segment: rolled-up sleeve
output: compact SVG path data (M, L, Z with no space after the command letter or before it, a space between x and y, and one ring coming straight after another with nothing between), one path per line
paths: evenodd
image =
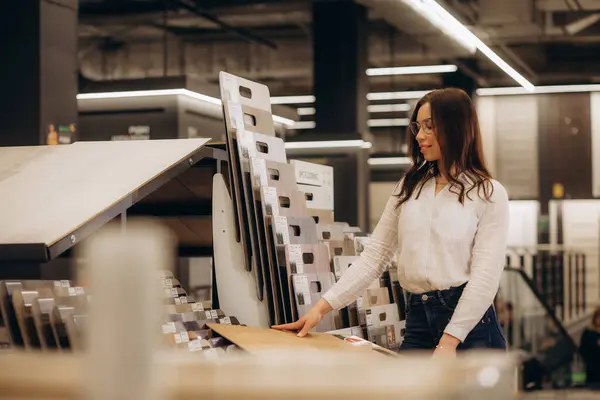
M502 273L504 268L509 224L509 204L507 192L501 184L494 182L494 192L489 202L485 203L483 210L480 216L473 244L470 269L470 278L461 296L451 320L445 329L445 333L455 337L462 342L481 319L491 305L498 290Z

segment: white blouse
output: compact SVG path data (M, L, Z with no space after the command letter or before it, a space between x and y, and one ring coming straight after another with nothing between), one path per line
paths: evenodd
M418 186L412 198L396 209L398 187L388 201L381 218L360 258L323 297L335 309L339 309L355 301L374 280L378 278L389 263L393 255L398 252L398 275L401 286L406 290L416 294L436 290L444 290L468 282L445 332L463 341L469 333L481 319L496 295L504 265L509 221L509 204L506 190L498 181L492 181L494 189L490 201L482 200L474 188L461 206L457 194L451 192L448 185L435 196L435 179L430 179L424 186L417 200Z

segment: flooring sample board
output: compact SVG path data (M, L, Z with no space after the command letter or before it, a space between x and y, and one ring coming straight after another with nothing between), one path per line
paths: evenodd
M396 356L396 354L388 351L377 351L371 346L354 346L348 341L342 340L336 336L324 333L309 333L306 337L302 338L297 337L295 333L244 326L209 324L209 328L219 335L227 339L249 353L258 353L275 349L312 349L332 351L357 352L362 352L366 354Z
M89 232L83 233L81 228L92 221L101 225L119 215L114 206L137 193L147 185L159 182L158 178L165 175L176 165L182 165L195 156L209 139L178 139L176 140L81 142L63 146L9 147L0 148L0 192L5 193L0 199L0 218L2 225L0 232L0 250L14 258L53 257L53 244L64 244L64 250L82 240ZM30 252L14 250L12 245L29 246Z

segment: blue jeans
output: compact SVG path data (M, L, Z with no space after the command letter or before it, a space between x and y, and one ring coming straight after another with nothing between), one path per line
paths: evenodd
M452 316L457 305L465 285L441 291L434 291L418 294L408 293L406 301L406 325L404 339L399 350L433 350L438 343L444 331ZM465 350L479 348L506 349L506 342L496 315L495 309L491 306L478 323L459 346L458 350Z

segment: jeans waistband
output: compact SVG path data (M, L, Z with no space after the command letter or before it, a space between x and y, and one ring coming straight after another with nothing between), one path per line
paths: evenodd
M462 284L462 285L443 290L436 290L420 293L415 293L407 292L407 301L409 304L414 303L421 303L425 302L432 303L439 303L446 304L450 299L454 299L458 300L462 293L467 283Z

